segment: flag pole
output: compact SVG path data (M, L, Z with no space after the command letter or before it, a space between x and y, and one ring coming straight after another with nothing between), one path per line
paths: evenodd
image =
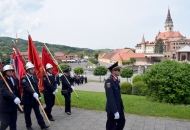
M4 77L0 71L0 75L4 81L7 87L12 94L13 92L10 88L10 87ZM23 112L23 110L20 104L17 104L22 112Z
M21 55L23 60L25 61L25 64L26 62L25 58ZM12 42L16 45L15 41L12 39ZM20 51L18 47L17 48L20 54Z
M51 83L46 71L45 70L43 66L43 69L47 78L49 83L51 84ZM55 93L54 95L55 97L61 110L62 110L60 103Z
M50 51L44 42L43 43L44 45L53 59L56 64L61 72L62 74L63 72L62 70L56 61L54 57L51 53ZM77 98L79 98L75 90L73 90ZM70 84L70 83L65 75L63 74L68 83Z
M45 117L48 123L50 124L50 122L44 110L44 109L41 104L39 100L40 99L36 99L38 102L40 106ZM34 91L35 91L33 86L30 81L30 80L27 75L28 74L25 75L27 79L28 80L31 87Z

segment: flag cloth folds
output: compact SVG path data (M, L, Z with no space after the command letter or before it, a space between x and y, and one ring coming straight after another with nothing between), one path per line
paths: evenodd
M28 35L28 60L32 63L34 64L35 68L35 74L38 80L39 84L39 89L42 93L44 88L43 82L43 79L42 78L44 74L43 66L37 51L30 35Z
M53 67L53 73L55 76L58 72L58 69L56 65L50 56L44 46L42 49L42 63L44 67L45 67L47 63L50 63Z

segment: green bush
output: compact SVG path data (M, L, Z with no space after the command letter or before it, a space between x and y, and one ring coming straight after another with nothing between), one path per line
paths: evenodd
M127 78L127 82L128 80L128 78L132 77L133 73L133 69L129 68L123 68L121 71L120 76L123 78Z
M182 63L174 61L169 60L165 60L161 62L154 65L147 71L146 72L143 77L144 82L147 84L148 90L147 88L147 93L148 97L152 100L156 100L157 101L170 103L177 104L190 104L190 64L189 64L185 62Z
M67 68L71 68L71 66L67 64L61 64L60 67L63 72L65 72L63 71Z
M143 75L137 75L133 78L132 82L133 84L140 81L143 81Z
M133 95L144 96L146 93L146 84L142 81L137 81L139 82L135 82L133 85L132 89L132 93Z
M81 67L77 67L74 69L74 73L77 74L83 74L84 73L84 69Z
M122 94L131 94L132 92L132 85L128 82L122 82L120 86L121 87L120 90Z

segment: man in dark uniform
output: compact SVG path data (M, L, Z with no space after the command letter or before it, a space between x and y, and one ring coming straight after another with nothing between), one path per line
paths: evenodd
M22 79L23 93L22 100L24 107L25 122L26 124L27 130L33 130L32 126L31 117L30 118L31 114L32 107L34 111L39 125L40 125L41 129L45 129L49 127L49 126L46 125L42 116L39 109L39 105L37 101L38 99L39 101L40 94L39 92L37 79L35 75L33 74L35 73L34 66L31 62L27 62L26 67L26 71L27 73ZM34 91L32 88L28 80L29 79L34 89Z
M124 108L120 92L120 86L119 82L118 77L120 74L120 67L118 66L118 62L116 62L116 63L109 67L108 69L110 70L111 74L107 80L106 80L105 84L104 88L105 87L106 96L107 100L106 105L107 119L106 126L106 130L123 130L123 129L125 125L125 118L123 110Z
M65 98L65 113L68 113L66 114L71 115L71 94L74 89L73 83L74 81L74 77L71 77L70 74L71 69L70 68L66 68L64 71L64 74L60 77L62 84L62 94ZM69 80L69 84L68 82Z
M5 65L3 68L3 72L4 78L8 84L13 93L10 92L4 81L2 77L0 79L0 115L1 121L0 130L5 130L9 125L10 129L11 130L17 130L16 122L17 120L17 104L21 103L20 99L16 96L18 92L18 89L16 85L17 85L12 75L13 70L14 70L11 65Z
M44 90L44 98L46 106L45 109L44 109L50 121L55 121L52 115L51 116L52 107L54 106L55 102L55 95L58 91L56 84L57 84L56 78L54 74L53 73L53 66L49 63L47 63L46 66L47 75L45 75L43 76ZM48 79L47 77L48 75Z

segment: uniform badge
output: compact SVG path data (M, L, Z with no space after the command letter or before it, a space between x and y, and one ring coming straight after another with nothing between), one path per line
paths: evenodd
M24 79L23 78L22 83L25 83L27 81Z
M106 88L108 88L112 87L111 86L110 82L109 84L108 82L106 86L108 87Z

